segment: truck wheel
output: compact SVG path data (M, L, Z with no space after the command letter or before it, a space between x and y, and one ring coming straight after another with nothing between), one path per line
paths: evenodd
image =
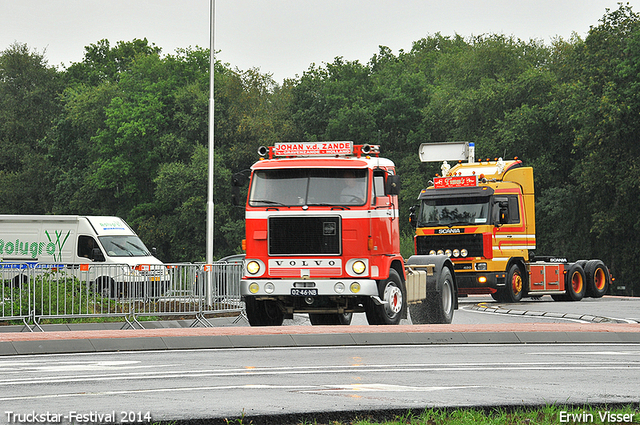
M350 325L352 318L352 313L342 313L344 314L336 313L327 314L315 313L309 313L309 318L312 325Z
M454 295L453 280L449 269L445 267L440 274L438 286L441 288L441 292L430 293L425 301L419 304L413 304L409 306L412 323L417 324L450 324L453 318L455 302Z
M500 298L502 302L513 303L517 303L522 299L524 290L524 280L523 276L522 271L517 264L512 265L507 274L506 286L502 289L502 293Z
M390 269L388 278L379 282L378 285L379 296L385 303L382 305L377 305L371 300L367 301L367 306L365 312L369 325L397 325L403 316L406 308L406 291L405 286L397 271L394 268Z
M584 297L586 290L585 279L586 281L584 271L581 266L577 264L573 264L569 269L566 275L565 281L566 299L570 301L580 301Z
M281 326L285 316L278 306L275 301L270 300L260 301L256 300L255 297L246 297L245 300L247 317L250 325L253 326Z
M587 296L595 298L600 298L607 292L610 278L608 269L601 260L590 260L585 264L584 269L586 280L586 292Z

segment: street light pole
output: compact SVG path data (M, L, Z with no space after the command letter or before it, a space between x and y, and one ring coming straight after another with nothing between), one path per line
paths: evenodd
M215 27L215 0L211 0L210 9L210 86L209 109L209 132L208 136L209 143L208 162L208 191L207 214L206 255L206 260L207 264L213 263L214 247L214 110L214 79L215 57L214 41Z

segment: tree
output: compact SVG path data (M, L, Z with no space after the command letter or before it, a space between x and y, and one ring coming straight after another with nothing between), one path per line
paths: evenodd
M49 199L48 194L54 190L43 177L46 173L44 154L41 144L52 122L60 112L58 96L62 89L62 81L56 68L49 67L43 55L29 49L26 44L15 43L0 53L0 149L3 153L0 159L0 204L4 213L42 213L49 210Z

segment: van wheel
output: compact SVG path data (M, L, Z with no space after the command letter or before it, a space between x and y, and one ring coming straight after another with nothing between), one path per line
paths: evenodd
M281 326L284 319L284 314L275 301L271 300L257 300L253 297L245 296L246 313L250 326Z
M333 313L329 314L313 313L309 313L309 317L311 325L350 325L352 318L352 313Z
M113 279L108 277L100 277L96 279L95 286L95 290L94 292L101 296L105 298L117 298L117 292L116 285Z
M405 314L406 308L406 291L404 283L396 270L392 268L389 272L389 278L379 281L378 286L379 296L385 304L378 306L373 300L368 300L365 312L369 325L397 325Z
M16 276L12 279L11 288L15 289L19 289L23 286L27 284L29 279L26 275L22 274L21 274L17 276Z

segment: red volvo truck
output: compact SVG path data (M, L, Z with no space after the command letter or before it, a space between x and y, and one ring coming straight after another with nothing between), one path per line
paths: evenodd
M400 254L398 201L399 181L394 163L379 156L379 146L355 145L349 141L330 142L289 142L259 149L260 159L251 168L249 189L245 207L246 239L242 242L246 253L241 291L251 326L278 326L295 313L307 313L313 325L350 324L353 313L364 312L370 325L398 324L410 312L413 323L450 323L457 305L457 289L451 260L443 255L412 256L406 262ZM233 177L235 197L242 180L241 174Z

